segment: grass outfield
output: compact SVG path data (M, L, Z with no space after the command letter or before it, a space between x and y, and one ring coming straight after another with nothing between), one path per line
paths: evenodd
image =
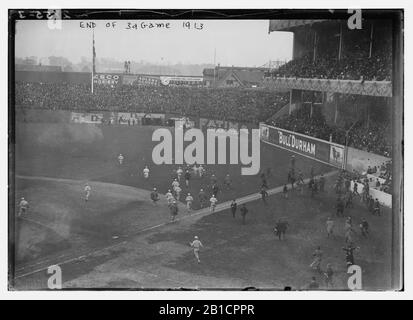
M245 227L239 217L234 221L227 210L199 219L190 219L152 230L143 234L130 236L136 229L168 221L169 215L166 205L155 209L149 201L149 190L155 186L164 194L171 184L172 165L151 166L151 154L154 144L150 141L154 127L99 127L84 125L64 125L18 124L16 135L16 173L20 175L50 177L54 179L72 179L77 181L18 179L16 186L16 200L25 196L37 218L36 223L25 221L19 235L20 250L17 255L19 266L29 265L31 271L46 261L69 261L63 268L64 288L96 287L107 288L218 288L242 288L250 286L281 289L287 286L303 288L314 273L309 268L315 247L321 244L325 257L323 265L330 261L337 273L336 288L346 288L344 254L340 249L343 244L343 219L336 219L337 236L329 241L325 237L325 219L334 212L335 199L333 193L312 200L309 196L298 196L285 200L278 195L272 196L268 207L257 201L247 205L250 211ZM380 218L367 215L372 231L371 239L356 239L361 248L354 259L362 266L364 288L389 288L390 240L390 211ZM207 173L215 172L220 182L228 172L232 176L233 188L218 194L220 202L259 191L260 178L256 176L241 176L239 165L207 165ZM269 181L271 188L286 183L291 154L261 143L261 168L272 168L273 176ZM18 278L14 288L44 288L47 281L47 274L43 271ZM276 241L271 229L279 216L287 217L291 225L285 242ZM332 169L297 155L296 165L307 177L312 165L318 174ZM200 266L195 262L188 243L196 233L207 247L200 253L203 261ZM188 191L196 196L201 188L209 190L209 179L193 179ZM92 181L92 197L86 208L80 198L85 180ZM367 213L364 208L357 206L350 212L357 226L360 218ZM142 178L142 168L148 164L151 170L149 182ZM69 260L74 252L78 257L91 250L96 252L80 260ZM116 157L121 152L125 157L125 164L118 167ZM137 207L141 208L142 214L137 218ZM200 205L195 201L194 208Z
M91 125L67 125L63 129L61 124L51 124L46 126L42 124L18 124L16 134L17 139L16 150L16 174L21 175L42 176L106 182L131 186L143 189L151 190L155 185L161 193L166 193L171 186L173 169L177 169L178 165L153 165L151 157L153 147L157 144L151 141L152 133L157 127L143 127L109 126L98 127ZM218 201L223 201L260 191L261 179L257 176L241 176L240 171L241 165L206 165L208 176L214 173L222 184L224 177L228 172L231 176L233 188L218 195ZM275 187L287 182L287 174L292 154L261 143L261 169L271 168L273 175L269 180L269 187ZM297 155L296 167L301 168L305 176L309 175L311 165L317 174L332 171L330 167ZM201 179L193 178L189 189L182 185L183 193L191 192L195 199L194 207L199 208L197 196L201 188L207 191L211 191L209 178ZM142 171L145 165L149 165L150 173L150 178L147 182L142 176ZM123 166L117 165L117 157L120 152L125 156L125 162ZM58 138L52 140L49 136Z

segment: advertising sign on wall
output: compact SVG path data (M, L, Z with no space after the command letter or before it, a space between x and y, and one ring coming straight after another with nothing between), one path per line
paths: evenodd
M289 151L296 153L315 160L341 169L344 165L344 146L323 140L275 127L260 123L261 140L264 142Z

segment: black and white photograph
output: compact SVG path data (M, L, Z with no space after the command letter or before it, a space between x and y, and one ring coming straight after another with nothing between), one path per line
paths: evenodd
M8 9L8 259L7 263L8 291L130 290L145 291L189 290L204 291L337 291L396 292L404 289L403 237L404 205L404 9L221 9L195 10L173 9L144 10L116 8L66 9L35 8Z

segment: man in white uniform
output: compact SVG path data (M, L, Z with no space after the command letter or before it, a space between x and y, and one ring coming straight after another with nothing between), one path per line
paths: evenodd
M181 179L181 177L183 173L183 171L181 167L179 167L176 172L177 172L177 177L179 182Z
M91 188L89 184L87 182L84 188L85 196L85 201L88 201L90 196L91 190Z
M198 262L199 263L200 263L199 252L201 247L203 247L203 245L199 239L198 236L195 236L193 241L190 244L191 247L193 248L194 254Z
M210 199L210 211L213 212L215 211L216 204L218 200L217 199L213 194L212 197Z
M168 190L168 191L165 196L166 196L166 198L169 206L170 205L171 205L175 199L174 198L173 193L172 195L171 190Z
M172 185L172 188L175 189L175 188L180 186L180 184L177 179L174 179L174 180L171 185Z
M179 185L178 186L174 188L175 193L176 197L176 201L177 199L179 202L181 191L182 193L182 190Z
M148 166L145 166L144 170L143 168L143 174L145 179L148 179L149 178L149 174L150 170L149 171Z
M25 197L22 197L20 202L19 205L19 211L18 216L20 217L21 215L26 213L29 206L28 202L23 198Z
M187 209L189 212L192 208L192 203L194 199L193 198L190 193L188 193L186 199Z
M124 158L122 154L119 154L118 159L119 164L122 165L124 160Z
M201 164L198 169L200 178L203 178L205 174L206 170L205 169Z

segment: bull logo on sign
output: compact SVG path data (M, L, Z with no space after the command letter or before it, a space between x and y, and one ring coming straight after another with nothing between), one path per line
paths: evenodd
M261 138L264 139L268 139L269 137L269 128L264 126L262 127L261 128Z
M170 84L170 78L168 77L160 77L161 83L166 86Z

